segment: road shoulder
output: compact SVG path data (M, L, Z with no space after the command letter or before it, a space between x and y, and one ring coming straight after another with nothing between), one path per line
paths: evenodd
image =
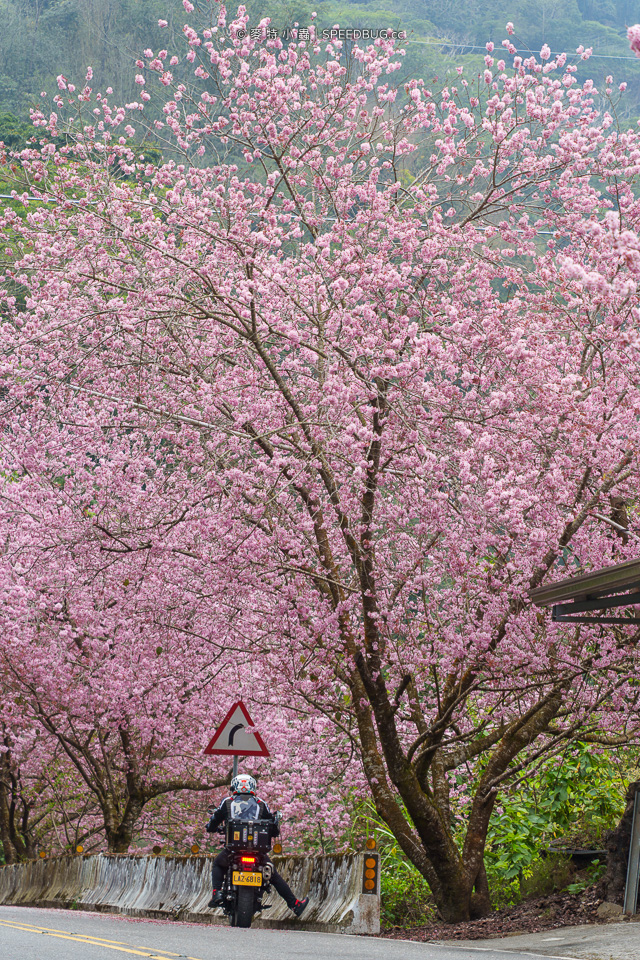
M481 940L455 940L456 946L467 947L491 948L495 950L518 951L545 956L580 958L586 960L640 960L640 923L621 922L623 923L587 924L570 927L561 927L540 932Z

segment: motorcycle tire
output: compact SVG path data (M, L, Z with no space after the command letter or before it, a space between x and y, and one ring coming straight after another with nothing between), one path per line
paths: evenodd
M238 887L237 892L236 907L235 914L232 918L232 925L243 928L250 928L255 906L255 892L253 888L249 887Z

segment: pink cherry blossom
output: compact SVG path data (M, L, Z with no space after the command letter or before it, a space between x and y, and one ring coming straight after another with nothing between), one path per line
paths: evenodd
M629 42L631 50L638 56L640 56L640 23L627 28L627 38Z

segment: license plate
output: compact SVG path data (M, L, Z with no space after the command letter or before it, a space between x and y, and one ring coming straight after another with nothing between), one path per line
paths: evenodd
M233 871L233 884L238 885L262 886L262 873L253 873L241 871Z

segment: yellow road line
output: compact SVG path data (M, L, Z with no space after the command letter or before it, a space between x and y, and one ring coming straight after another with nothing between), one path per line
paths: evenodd
M51 932L59 934L66 934L70 936L80 936L88 940L119 945L128 946L126 942L92 936L87 934L77 934L57 928L49 928L39 925L35 926L22 921L14 921L13 924L16 928L20 928L26 931L37 932ZM167 951L162 952L168 956L180 957L182 955ZM8 921L0 920L0 924L4 923L11 925ZM141 949L154 949L150 948L141 947Z
M58 938L70 940L74 942L101 947L146 957L155 960L167 960L171 957L177 957L181 955L161 949L159 954L155 948L145 948L135 949L121 941L112 941L87 935L74 934L54 928L38 927L18 922L12 923L0 919L0 925L26 932L37 933ZM197 960L197 958L190 958L190 960Z

